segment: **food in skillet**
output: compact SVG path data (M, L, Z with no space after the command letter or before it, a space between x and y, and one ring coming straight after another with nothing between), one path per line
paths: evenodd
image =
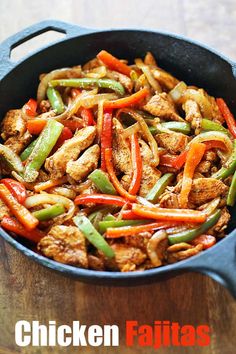
M98 270L123 271L144 270L176 262L195 255L212 246L224 236L230 217L227 207L235 204L236 194L236 123L224 100L211 97L203 89L187 85L159 67L151 53L147 53L144 59L136 59L131 66L126 61L117 59L105 51L101 51L96 57L84 65L60 69L41 75L37 93L37 100L31 99L20 109L10 110L3 119L1 133L3 141L1 145L0 218L2 227L41 254L56 261L80 267Z

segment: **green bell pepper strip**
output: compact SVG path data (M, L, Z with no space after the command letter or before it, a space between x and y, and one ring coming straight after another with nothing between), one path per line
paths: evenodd
M24 170L24 167L21 160L17 154L11 149L8 146L0 144L0 159L2 159L10 169L10 170L15 171L19 174L22 174Z
M36 211L32 213L39 221L47 221L51 219L64 213L65 213L65 209L63 205L58 203L49 207Z
M125 90L123 86L117 81L109 79L86 78L72 78L70 79L64 79L52 80L49 82L49 86L52 87L60 86L67 87L77 87L86 89L87 88L97 87L102 88L110 89L114 91L120 95L124 95L125 94Z
M227 205L230 206L234 206L236 199L236 171L235 171L230 187L227 198Z
M157 202L157 201L159 197L164 191L169 184L170 184L174 177L174 174L172 173L166 173L159 179L147 195L146 198L148 201L153 202Z
M63 113L65 109L63 101L61 96L58 90L54 89L56 88L49 87L47 90L47 96L49 100L51 106L56 113L59 114Z
M146 219L147 220L125 220L113 221L115 220L107 221L100 221L99 224L99 232L103 234L104 233L105 233L108 228L114 228L126 226L142 225L143 224L149 223L150 221Z
M37 142L38 138L36 139L29 144L21 154L20 157L21 161L23 161L27 160L27 159L30 155L34 148Z
M106 257L113 258L115 254L113 250L106 241L103 237L94 227L86 216L82 215L78 215L73 218L73 220L75 224L88 240L92 245L103 252Z
M106 194L117 195L117 193L115 189L109 179L107 175L101 170L97 169L93 171L88 177L102 193Z
M235 172L236 168L236 138L233 143L233 151L231 155L226 163L227 166L225 168L224 166L219 169L221 170L219 170L210 177L218 179L224 179L231 175Z
M55 120L49 119L45 127L39 136L36 144L26 163L24 175L23 177L26 182L34 182L38 176L38 172L48 156L56 143L61 133L64 126L60 123Z
M219 219L221 215L221 210L218 210L208 218L207 221L197 228L191 229L170 235L168 235L168 240L171 245L183 242L189 242L191 241L198 236L205 233L205 232L216 224ZM168 234L168 230L167 229L167 234Z
M169 121L171 122L166 122L160 123L163 128L166 128L172 131L178 132L182 133L186 135L190 134L191 130L190 124L186 122L179 122ZM154 135L162 132L156 127L158 126L149 126L149 128L150 132Z
M103 219L103 221L114 221L117 219L111 214L106 215Z
M214 121L203 118L201 123L201 127L203 131L220 131L226 133L228 135L229 135L229 131L224 127L220 124L215 122Z

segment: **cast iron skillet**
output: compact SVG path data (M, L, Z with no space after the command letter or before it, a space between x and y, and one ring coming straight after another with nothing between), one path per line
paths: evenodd
M157 59L160 66L187 82L206 88L213 96L223 96L229 104L236 115L236 64L208 48L181 37L166 33L142 30L116 30L100 31L82 28L76 25L72 25L67 23L49 20L34 25L14 35L3 42L0 47L0 114L1 120L7 110L22 106L29 97L34 97L38 83L39 74L58 68L84 63L95 56L101 49L105 49L122 58L127 58L132 61L136 57L142 57L147 51L151 51ZM140 272L121 273L117 272L100 272L82 269L58 263L39 255L14 239L1 228L0 235L9 243L28 257L49 268L88 283L118 286L125 285L138 285L170 277L185 271L201 272L208 275L229 289L234 297L236 297L236 230L236 221L232 220L229 229L229 235L212 248L198 255L175 264ZM50 30L65 33L67 37L58 43L45 47L14 64L10 59L11 50L20 44L36 36ZM231 210L232 217L236 211L236 207Z

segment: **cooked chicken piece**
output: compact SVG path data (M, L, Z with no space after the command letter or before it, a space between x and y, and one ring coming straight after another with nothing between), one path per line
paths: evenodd
M5 141L4 145L8 146L10 148L18 155L28 146L31 141L32 137L30 133L28 131L24 131L26 132L21 136L16 136L10 137Z
M84 71L88 70L88 71L100 66L101 64L102 63L98 60L100 59L94 58L83 65L82 70Z
M202 117L199 106L198 105L194 100L187 100L183 105L183 109L186 113L186 118L185 116L186 121L190 122L191 126L195 131L195 133L196 135L200 133L201 132L202 118Z
M124 244L114 243L111 247L115 253L115 255L114 259L107 259L106 258L105 263L107 267L108 268L112 270L119 270L122 272L132 271L136 270L136 267L141 264L146 260L147 256L141 249Z
M185 135L181 133L173 132L171 133L165 133L157 134L155 137L157 141L159 146L165 148L169 153L173 154L177 154L183 152L186 147L189 141L189 138Z
M133 89L133 81L127 76L118 72L114 71L107 70L107 74L106 76L110 79L115 80L120 82L129 93L131 93Z
M120 122L115 118L113 118L113 159L115 168L120 172L122 172L125 174L131 175L131 155L130 150L128 144L122 134L124 129L123 128Z
M163 194L162 195L159 202L160 203L160 207L165 208L178 209L179 207L178 195L174 193L168 191Z
M26 126L25 121L22 116L21 111L20 109L14 109L16 110L11 110L7 112L4 118L2 123L2 127L1 131L2 131L1 136L5 141L7 138L15 136L15 137L19 137L23 135L26 129Z
M140 196L145 197L152 188L154 186L161 176L161 172L157 169L154 167L150 166L152 159L152 153L148 145L142 140L140 140L140 147L143 165L142 172L142 176L140 188L139 193Z
M67 164L70 160L74 160L78 158L80 152L84 150L91 145L95 137L96 133L96 128L93 126L89 126L79 130L74 136L74 137L66 141L53 155L46 159L45 167L48 172L50 172L52 178L54 179L62 177L66 171Z
M193 256L197 254L202 251L203 247L200 243L196 246L192 246L186 243L182 243L178 245L174 245L167 248L167 257L168 263L174 263ZM178 247L173 248L171 247L176 246Z
M67 226L61 225L59 226L53 226L47 236L43 237L38 244L38 250L45 256L53 259L58 262L81 267L88 268L88 260L85 239L83 235L76 226Z
M100 155L100 148L97 144L90 147L80 156L78 160L74 161L70 161L68 162L66 167L66 171L69 175L73 179L78 182L84 179L91 172L95 169L97 168L98 162Z
M221 215L218 221L214 227L209 230L208 231L209 234L215 235L218 237L224 236L224 232L227 227L227 225L231 217L231 216L226 207L225 206L222 210Z
M1 199L0 200L0 221L2 220L4 216L8 216L10 215L10 211L9 209Z
M125 237L124 242L130 246L139 248L145 251L146 251L146 247L149 240L152 236L152 233L148 232L144 232L137 235Z
M214 178L198 178L193 180L192 188L190 193L189 196L189 201L194 204L196 205L200 205L205 203L217 197L225 195L228 190L228 187L221 181Z
M99 271L101 271L105 270L104 260L100 257L93 255L89 254L88 257L88 268L91 269Z
M51 108L51 106L48 100L42 100L39 104L39 110L41 113L45 113L48 112Z
M178 121L185 121L180 117L176 111L174 103L168 95L169 94L162 92L164 93L157 94L151 98L143 108L147 111L153 115L164 119Z
M215 162L217 159L217 154L213 151L206 151L204 155L202 160L197 167L196 171L203 174L210 173L210 171L212 175L213 172L211 171L213 167L215 167Z

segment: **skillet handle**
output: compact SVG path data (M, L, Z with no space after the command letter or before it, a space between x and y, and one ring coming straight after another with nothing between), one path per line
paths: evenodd
M66 34L66 39L74 37L78 35L90 33L95 30L83 28L77 25L55 20L46 20L35 24L29 27L24 29L16 34L13 35L4 41L0 45L0 79L2 78L20 62L12 62L10 59L11 50L23 43L41 34L51 30L62 33ZM27 56L19 60L21 61L27 58ZM38 49L39 50L46 47L46 45Z
M199 257L193 258L191 262L188 267L188 271L196 271L207 275L227 288L236 300L236 235L234 234L229 236L224 240L222 240L222 244L212 248L206 251Z

